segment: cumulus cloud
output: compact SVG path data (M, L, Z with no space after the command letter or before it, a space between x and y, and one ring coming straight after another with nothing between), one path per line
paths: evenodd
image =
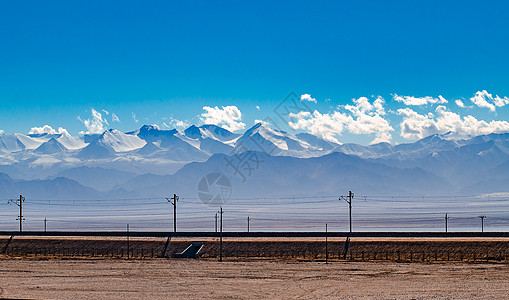
M361 97L352 100L353 105L348 104L331 113L323 114L316 110L312 113L307 111L302 111L298 113L289 113L290 120L289 125L292 129L303 129L326 140L338 143L337 136L346 131L355 134L374 134L376 138L372 142L372 144L383 142L388 142L392 139L390 132L394 130L386 119L382 118L385 113L384 104L385 102L383 98L379 96L372 104L367 97ZM344 112L340 111L343 107Z
M256 108L259 112L261 108L260 107L260 106L257 105Z
M497 94L494 98L493 95L489 93L485 90L481 91L477 91L474 96L470 98L470 101L477 106L481 108L487 108L491 111L494 112L496 111L496 107L502 107L508 104L509 104L509 98L507 97L500 98Z
M406 105L409 106L421 106L429 104L444 104L449 102L444 98L444 97L440 95L436 98L434 98L430 96L421 97L407 96L402 96L395 94L392 95L395 101L402 102Z
M118 116L114 113L112 113L112 122L120 122L120 120Z
M485 134L509 132L509 122L505 121L498 121L494 120L487 122L483 120L479 120L470 115L462 118L461 116L448 110L445 106L438 106L435 111L436 115L432 113L422 115L409 108L398 109L397 113L404 117L401 126L401 137L408 139L420 139L433 134L442 134L449 133L449 137L459 139Z
M0 129L0 134L4 134L5 131Z
M29 134L60 134L69 135L68 131L65 129L61 127L58 128L58 130L53 129L52 127L48 125L44 125L43 127L32 127L30 131L29 130Z
M465 103L464 105L463 101L458 99L459 100L455 100L455 102L458 107L465 108Z
M310 94L304 94L300 96L300 101L307 101L316 103L317 102L315 98L312 98Z
M222 108L205 106L202 109L206 111L201 114L200 120L206 124L210 124L217 125L221 127L230 131L235 131L240 130L245 128L245 123L240 122L242 118L242 115L239 109L235 106L222 106Z
M105 118L103 118L102 114L94 109L93 107L91 110L92 115L91 119L82 120L79 116L78 119L83 123L87 129L86 135L87 134L98 134L102 133L106 130L105 125L109 125L109 124Z
M254 124L256 124L261 123L262 125L270 127L271 125L271 123L267 121L263 120L256 119L254 120Z
M171 129L175 128L179 130L182 130L187 128L191 125L186 121L184 121L176 119L170 117L170 119L168 123L163 122L163 126L169 129Z

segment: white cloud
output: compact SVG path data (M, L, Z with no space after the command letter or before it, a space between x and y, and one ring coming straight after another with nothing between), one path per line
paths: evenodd
M204 124L210 124L217 125L221 127L230 131L235 131L240 130L245 128L245 124L241 122L242 115L239 109L235 106L222 106L222 108L205 106L203 108L206 112L202 113L200 119Z
M112 122L120 122L120 120L118 116L114 113L112 113Z
M300 101L307 101L317 103L316 99L311 97L311 95L309 94L304 94L300 96Z
M109 112L103 109L102 111L107 115L109 115Z
M68 131L65 129L61 127L58 128L58 130L54 130L51 126L47 125L42 126L44 127L33 127L29 132L29 134L60 134L69 135Z
M374 134L375 138L371 143L388 142L392 139L390 132L394 130L386 119L382 118L385 114L384 105L385 101L382 97L378 97L371 105L367 97L361 97L353 100L354 105L346 105L338 109L344 108L347 112L336 111L327 114L323 114L315 110L313 113L302 111L298 113L290 113L289 117L294 120L289 122L289 126L293 129L303 129L313 134L332 142L339 143L336 137L346 131L355 134Z
M459 100L455 100L455 102L458 107L465 108L465 103L464 105L463 101L458 99Z
M256 108L259 112L260 110L260 106L256 105Z
M254 124L256 124L260 123L265 126L269 126L270 128L271 124L268 122L263 120L255 119L254 122Z
M449 102L442 96L440 94L437 99L430 96L421 97L407 96L401 96L396 94L392 94L393 98L395 101L402 102L406 105L409 106L421 106L429 104L444 104Z
M447 110L445 106L438 106L435 111L436 116L432 113L421 115L409 108L398 109L397 113L404 117L401 126L401 137L408 139L420 139L433 134L442 134L449 133L449 137L458 139L487 134L509 132L509 122L505 121L498 121L494 120L489 122L482 120L478 120L474 117L470 115L462 118L460 115Z
M494 98L493 95L489 93L485 90L482 91L477 91L474 96L470 99L471 102L481 108L487 108L491 111L494 112L496 111L496 107L502 107L508 104L509 104L509 98L507 97L500 98L497 94Z
M132 117L135 123L138 123L139 122L137 118L136 119L136 115L133 111L132 113Z
M373 106L374 106L376 112L380 115L386 115L384 107L385 101L381 96L378 96L376 100L373 102Z
M92 115L91 119L82 120L79 116L78 118L79 120L83 122L83 123L87 129L86 135L87 134L98 134L103 133L106 129L104 125L109 125L109 124L105 118L103 118L101 113L92 108L91 111Z
M168 124L164 122L163 121L163 125L168 129L172 129L177 128L175 129L182 130L187 128L191 125L186 121L184 121L172 118L171 116Z
M0 134L4 134L5 131L0 129Z
M350 121L351 117L337 111L330 114L322 114L316 110L312 114L306 111L302 111L298 113L290 113L289 115L290 119L296 119L288 123L291 128L296 130L299 129L303 129L326 140L339 143L336 136L341 134L345 130L346 124Z

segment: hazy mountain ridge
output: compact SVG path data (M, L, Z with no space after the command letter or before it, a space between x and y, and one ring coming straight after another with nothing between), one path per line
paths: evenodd
M22 193L23 188L32 193L46 193L41 185L58 191L62 197L70 197L78 192L94 197L132 195L159 196L178 191L196 196L197 181L210 172L219 172L229 176L238 195L254 195L335 193L347 189L379 194L437 194L509 192L506 182L509 178L509 133L484 135L462 140L451 140L448 135L433 135L412 143L396 145L385 143L366 146L354 144L335 144L306 133L294 134L276 130L261 124L257 124L242 134L233 133L214 125L191 126L184 131L162 130L155 126L145 125L135 131L125 133L112 129L101 134L73 137L67 134L48 134L28 135L16 134L0 136L0 171L14 178L20 178L24 185L5 180L3 193L15 194ZM243 181L226 162L226 157L235 160L241 153L253 154L262 158L259 168ZM58 178L68 179L67 183Z

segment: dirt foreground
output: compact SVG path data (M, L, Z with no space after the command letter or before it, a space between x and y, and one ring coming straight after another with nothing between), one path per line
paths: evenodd
M312 299L343 299L347 298L384 299L473 299L502 299L507 297L509 282L509 265L500 264L434 263L430 264L381 262L335 262L327 264L319 262L257 261L238 262L234 261L219 262L210 260L178 260L155 259L142 261L110 260L0 260L0 298L31 299L199 299L203 298L218 299L287 299L291 298Z

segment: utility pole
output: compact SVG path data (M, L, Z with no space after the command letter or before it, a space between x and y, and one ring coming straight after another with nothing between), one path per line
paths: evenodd
M129 260L130 255L130 251L129 236L129 224L127 224L127 259Z
M350 240L350 236L352 233L352 200L354 196L354 195L350 190L348 196L340 196L339 200L343 200L349 204L349 233L347 236L346 243L345 241L344 255L344 259L346 259L347 254L349 246Z
M354 196L354 195L350 190L348 196L340 196L339 200L342 200L348 203L349 205L349 232L351 235L352 231L352 200Z
M19 231L22 232L22 221L24 220L23 215L23 203L25 200L25 196L24 198L21 194L19 198L20 199L11 199L7 202L9 203L13 203L19 206L19 215L17 219L15 220L19 220L20 224L19 225Z
M325 234L326 232L325 239L325 243L326 259L326 264L328 264L328 225L326 222L325 227Z
M477 217L481 219L481 232L484 232L484 218L486 218L486 216L484 215L480 216Z
M174 232L177 232L177 224L176 217L177 205L176 205L179 198L175 193L172 198L166 198L168 202L169 202L173 205L174 211Z
M215 218L215 231L217 234L218 230L218 215L216 211Z
M247 220L247 231L249 234L250 230L250 218L248 215Z
M44 222L44 232L48 231L47 230L47 220L45 217Z
M446 212L445 217L445 231L447 234L448 230L448 218L449 220L448 215Z
M223 231L223 214L222 205L220 208L219 214L220 212L220 256L219 261L222 262L222 255L223 247L222 243Z

